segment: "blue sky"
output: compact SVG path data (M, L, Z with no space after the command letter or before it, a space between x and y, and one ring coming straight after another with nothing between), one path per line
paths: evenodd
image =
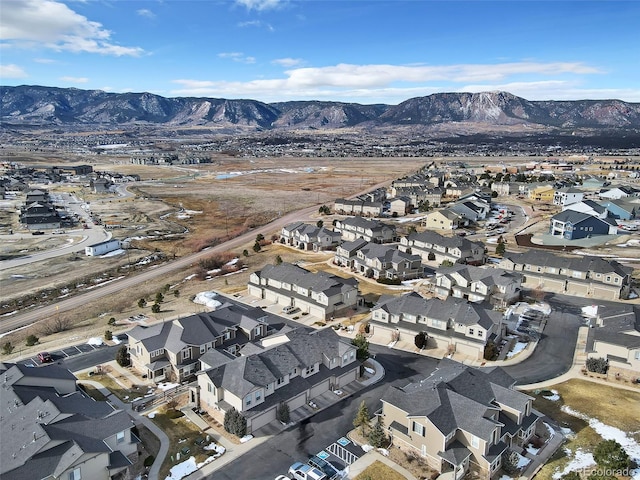
M38 85L99 89L112 92L150 92L165 96L184 96L255 99L266 102L297 100L328 100L349 102L397 104L409 98L444 92L504 90L531 100L616 99L640 103L640 1L564 1L294 0L67 0L2 0L0 7L0 85Z

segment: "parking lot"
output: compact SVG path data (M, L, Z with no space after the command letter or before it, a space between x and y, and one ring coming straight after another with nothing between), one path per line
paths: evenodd
M104 343L98 345L90 343L84 343L66 347L67 348L47 352L51 355L52 362L55 362L86 353L88 353L107 347ZM38 359L37 354L31 357L23 359L18 363L31 367L36 367L44 364Z
M365 453L360 446L356 445L346 437L341 437L316 454L308 463L317 468L325 473L329 479L344 478L344 472L346 468L357 460ZM324 467L321 468L319 464L324 464ZM301 463L306 463L302 459Z

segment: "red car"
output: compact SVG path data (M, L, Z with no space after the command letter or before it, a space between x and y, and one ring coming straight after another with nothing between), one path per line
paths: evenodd
M48 363L53 362L53 358L51 356L48 352L41 352L39 353L38 354L38 358L41 363Z

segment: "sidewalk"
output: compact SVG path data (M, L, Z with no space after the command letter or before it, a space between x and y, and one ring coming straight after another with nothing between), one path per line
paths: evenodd
M526 457L531 459L531 462L519 476L519 480L527 480L532 479L564 442L565 440L565 436L561 434L559 428L555 428L554 433L539 451L535 455L527 453Z

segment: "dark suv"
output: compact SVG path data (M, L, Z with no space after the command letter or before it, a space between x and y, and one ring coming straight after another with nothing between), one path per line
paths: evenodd
M37 354L39 361L42 363L48 363L53 362L53 358L51 356L48 352L41 352Z

